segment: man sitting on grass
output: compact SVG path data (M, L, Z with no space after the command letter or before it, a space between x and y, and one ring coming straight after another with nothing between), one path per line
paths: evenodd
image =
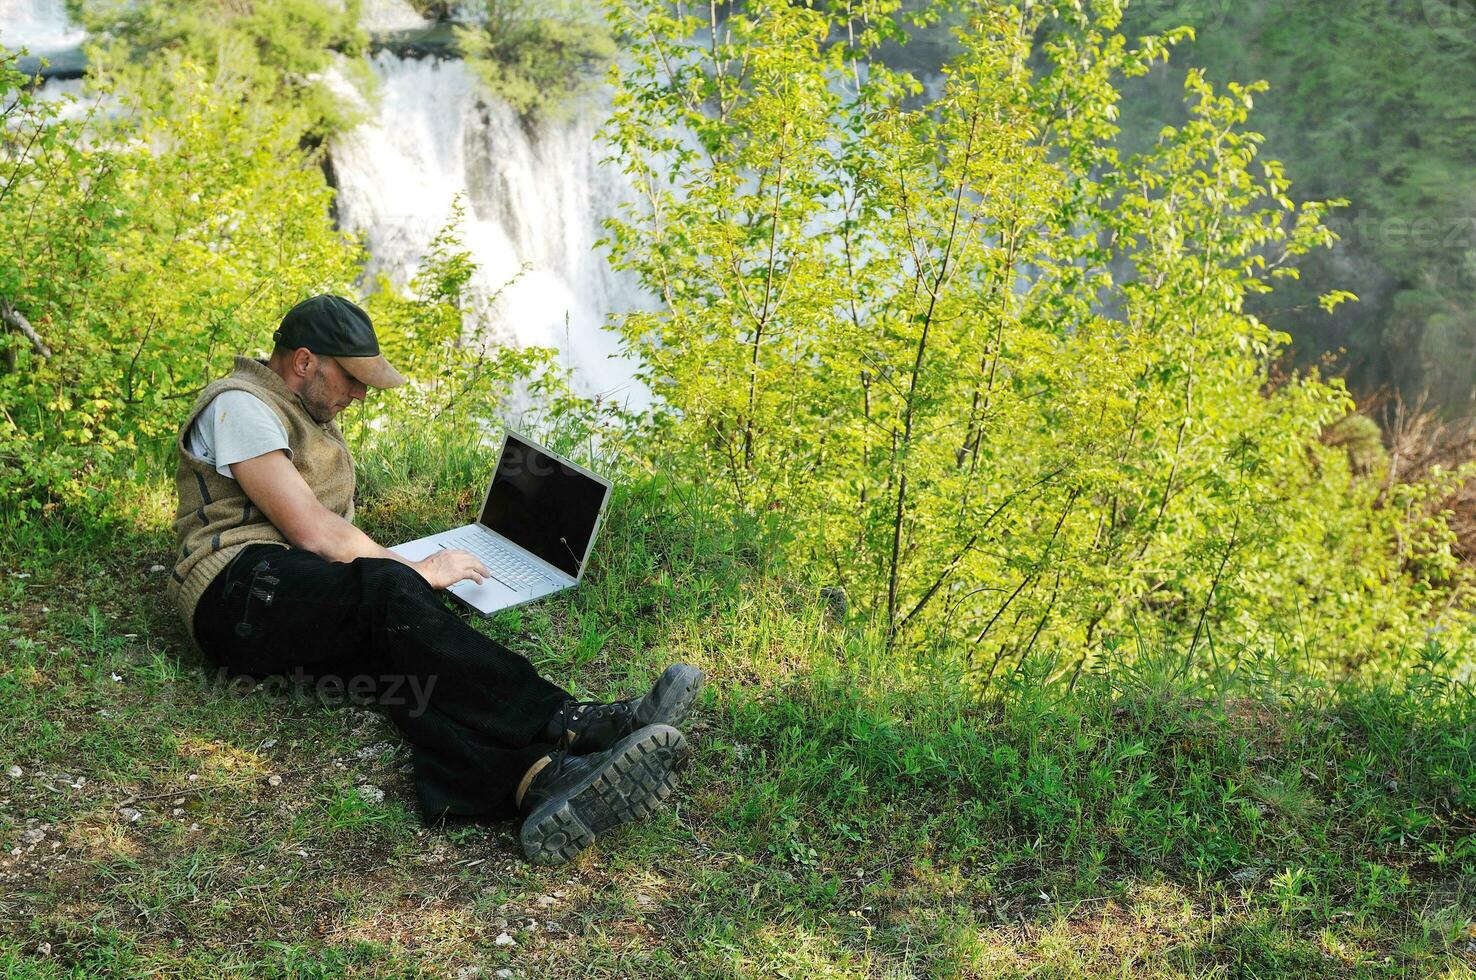
M678 729L703 683L695 667L673 664L644 697L610 703L580 702L538 674L529 661L475 630L447 608L438 591L469 578L480 583L489 571L470 553L446 549L413 564L384 549L353 525L354 466L334 418L370 387L388 388L406 381L383 357L367 314L346 299L324 294L299 303L282 319L268 362L237 357L233 374L204 388L182 427L177 447L177 557L169 586L192 636L206 655L233 674L260 677L291 673L372 679L381 704L412 747L416 790L424 819L523 816L520 838L529 859L549 864L571 859L600 832L642 816L671 792L686 743Z

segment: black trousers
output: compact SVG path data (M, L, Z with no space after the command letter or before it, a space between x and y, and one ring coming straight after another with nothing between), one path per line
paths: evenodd
M543 741L545 727L569 694L541 677L529 661L472 628L446 607L444 599L412 569L393 560L361 558L347 563L329 562L308 551L255 544L244 549L206 590L195 614L196 635L204 652L231 675L309 677L322 689L326 678L377 700L412 747L414 779L423 818L429 823L446 816L504 818L515 814L514 793L527 768L555 747Z

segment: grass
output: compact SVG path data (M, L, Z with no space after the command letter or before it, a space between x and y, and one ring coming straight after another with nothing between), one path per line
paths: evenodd
M568 596L494 618L484 626L581 696L636 693L668 661L686 659L707 669L711 683L688 731L698 749L674 804L653 821L609 835L568 868L538 869L521 860L511 824L419 826L403 743L374 709L271 690L232 691L186 643L153 566L168 555L168 488L143 487L108 520L12 523L0 556L0 977L127 977L521 977L1470 976L1476 969L1476 708L1433 659L1381 687L1318 686L1273 663L1191 692L1163 682L1151 661L1084 680L1068 698L1022 681L994 700L974 701L940 663L887 660L859 627L838 622L814 592L766 566L755 540L697 504L691 491L647 479L619 496L587 584ZM362 524L383 539L408 537L474 505L486 458L469 442L406 458L362 453Z

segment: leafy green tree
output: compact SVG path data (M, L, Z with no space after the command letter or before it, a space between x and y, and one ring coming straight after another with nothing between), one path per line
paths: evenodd
M1349 486L1346 459L1317 442L1320 430L1352 407L1343 386L1306 375L1271 385L1269 370L1288 338L1247 311L1247 301L1296 276L1296 260L1331 241L1324 204L1293 202L1288 178L1245 124L1259 85L1216 88L1192 71L1183 90L1188 116L1136 154L1119 150L1120 85L1160 64L1185 31L1126 41L1117 3L990 5L963 30L942 91L932 94L879 62L878 48L903 36L896 2L805 5L759 0L726 18L699 19L657 1L631 0L614 7L615 28L631 42L609 135L643 202L609 225L614 260L666 300L663 311L626 317L622 330L666 408L667 449L773 528L776 546L846 589L889 642L961 652L983 685L1021 670L1074 679L1134 635L1179 645L1186 673L1217 650L1263 651L1341 629L1349 662L1386 655L1419 637L1422 616L1440 615L1443 599L1407 581L1390 555L1399 518ZM1326 621L1306 616L1306 596L1380 594L1403 619L1368 629L1343 612ZM1420 546L1438 552L1450 543L1433 532Z
M356 0L335 4L312 0L154 0L66 0L69 14L90 32L90 59L94 75L107 75L126 88L156 99L167 95L171 80L185 63L203 67L218 90L236 94L252 110L241 119L248 127L284 125L312 146L356 121L346 102L323 79L323 72L336 63L363 85L369 76L361 56L369 41L358 25L360 3Z
M490 90L523 116L533 117L559 111L572 98L586 90L601 68L613 62L617 49L613 38L595 6L583 0L532 3L527 0L479 0L464 7L461 16L467 22L455 26L456 47Z
M143 449L160 449L172 434L190 397L239 350L259 349L271 332L265 326L292 302L315 289L344 289L359 268L358 248L333 228L329 215L330 192L284 119L255 127L252 141L242 141L243 118L255 108L217 92L200 69L182 68L163 104L111 103L109 112L64 121L55 102L40 99L21 77L8 69L0 77L0 92L9 108L0 192L0 296L27 319L50 352L46 357L14 331L3 335L11 355L0 382L6 414L0 422L0 486L13 502L76 498L104 490L109 476ZM157 463L157 450L142 462Z

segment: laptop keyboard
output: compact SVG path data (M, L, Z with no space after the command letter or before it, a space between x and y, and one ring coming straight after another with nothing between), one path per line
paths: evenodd
M470 529L448 536L445 540L449 546L470 552L482 561L496 579L512 588L520 590L539 586L557 584L528 562L524 556L504 545L493 536Z

